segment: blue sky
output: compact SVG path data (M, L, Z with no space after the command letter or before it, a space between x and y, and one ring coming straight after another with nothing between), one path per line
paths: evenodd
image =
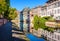
M11 7L15 8L20 11L24 8L26 7L30 7L31 8L35 7L39 5L44 5L47 0L10 0L10 3Z

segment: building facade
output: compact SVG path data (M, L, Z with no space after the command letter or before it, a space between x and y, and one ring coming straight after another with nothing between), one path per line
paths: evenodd
M23 20L21 21L23 22L20 21L21 25L20 23L20 28L22 28L22 31L28 31L29 33L30 23L30 19L29 10L31 9L27 8L24 8L21 12L20 16L20 20Z
M20 14L20 30L23 31L23 11L21 11Z
M40 16L41 7L39 6L36 7L31 9L30 12L30 31L31 33L34 26L33 21L35 15Z
M54 19L59 20L60 20L60 0L48 0L44 6L39 6L41 7L31 9L30 12L30 32L33 32L33 26L34 28L33 20L35 15L41 16L42 17L49 16L53 16ZM52 33L44 30L44 31L41 32L40 30L41 34L43 35L48 38L47 39L47 40L51 41L49 40L54 41L60 41L60 34L60 29L56 31L57 32ZM52 23L55 24L57 23ZM58 31L59 31L58 33L57 31ZM37 31L37 33L38 33L38 32Z
M60 0L48 0L50 1L46 2L45 7L42 8L45 10L45 12L44 13L40 13L47 16L54 16L52 17L58 20L60 19ZM44 8L45 8L46 9L44 9Z
M22 21L20 21L20 22L22 25L20 25L21 27L20 28L22 28L22 29L28 29L30 27L30 32L33 28L34 25L33 25L33 22L32 22L35 15L41 16L41 17L44 17L44 16L53 16L54 19L56 19L56 20L60 20L60 0L48 0L44 6L37 6L38 7L32 8L33 9L25 8L21 11L21 16L20 17ZM31 25L28 27L28 24ZM27 26L28 28L26 28ZM21 17L22 17L22 18Z
M40 14L46 15L46 16L53 16L54 19L56 19L56 20L60 20L60 0L49 0L48 2L46 2L46 4L45 4L45 9L44 10L45 10L45 12ZM56 31L54 33L48 32L48 31L44 31L40 33L43 33L42 35L44 35L45 37L47 37L47 40L49 40L49 41L60 41L60 28L57 27L58 29L56 29ZM56 25L56 23L58 24L57 22L56 23L54 23L55 25L54 25L55 27L57 26L55 26ZM50 26L52 26L53 22L51 24ZM43 8L44 8L44 7ZM45 12L46 12L46 13ZM44 16L43 16L44 17ZM59 23L60 23L60 22ZM50 23L49 23L50 24Z
M56 32L52 33L53 32L49 32L46 30L40 29L40 32L42 36L47 37L45 38L49 41L60 41L60 33Z

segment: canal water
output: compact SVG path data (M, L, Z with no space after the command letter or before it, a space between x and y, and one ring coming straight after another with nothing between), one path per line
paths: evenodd
M32 41L46 41L42 38L39 38L31 34L27 34L27 36L26 34L27 38L31 39L29 40Z

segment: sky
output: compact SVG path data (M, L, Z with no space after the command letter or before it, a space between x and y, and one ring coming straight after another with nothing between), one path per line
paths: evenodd
M40 5L44 5L46 1L49 1L47 0L10 0L10 6L14 8L15 8L20 11L24 8L26 7L33 8Z

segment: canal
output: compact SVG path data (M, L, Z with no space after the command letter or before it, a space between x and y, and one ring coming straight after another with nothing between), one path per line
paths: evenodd
M32 34L26 34L27 38L31 39L29 40L32 41L46 41L42 38L39 38L35 36Z

